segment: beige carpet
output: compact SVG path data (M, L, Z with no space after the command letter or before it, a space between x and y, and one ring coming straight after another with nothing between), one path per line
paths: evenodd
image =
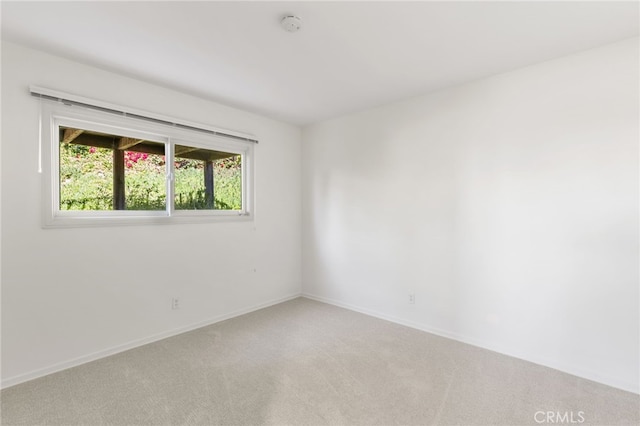
M2 425L169 425L326 425L411 425L524 425L550 424L548 417L535 412L553 411L555 423L569 424L571 414L574 424L627 425L640 425L640 397L635 395L529 363L332 306L301 298L3 390L2 395Z

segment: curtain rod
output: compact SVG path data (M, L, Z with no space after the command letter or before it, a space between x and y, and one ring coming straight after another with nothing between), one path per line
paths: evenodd
M43 88L32 86L30 88L30 94L37 98L54 101L68 105L74 105L100 111L131 118L148 121L177 128L202 132L213 135L256 143L259 141L251 137L228 133L223 131L204 128L197 125L176 122L169 118L159 116L153 117L152 114L141 111L125 111L124 108L118 106L90 100L73 95L69 95Z

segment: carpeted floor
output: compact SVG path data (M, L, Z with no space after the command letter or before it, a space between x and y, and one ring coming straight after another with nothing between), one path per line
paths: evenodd
M336 307L300 298L3 390L1 394L2 425L259 425L263 424L290 425L527 425L569 423L588 425L640 425L640 397L550 369Z

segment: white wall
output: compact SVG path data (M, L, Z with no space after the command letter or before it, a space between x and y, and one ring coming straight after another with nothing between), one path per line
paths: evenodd
M2 48L2 377L5 386L120 349L127 344L138 344L182 329L286 298L300 293L301 277L300 129L292 126L4 42ZM37 171L39 101L29 95L28 85L37 85L191 121L253 134L261 141L255 151L255 222L41 230L40 177ZM172 296L180 296L182 307L178 312L169 310Z
M632 39L424 96L310 126L303 131L303 292L312 296L562 370L638 393L639 387L638 140L639 136L638 39ZM415 306L408 303L408 292L415 291Z

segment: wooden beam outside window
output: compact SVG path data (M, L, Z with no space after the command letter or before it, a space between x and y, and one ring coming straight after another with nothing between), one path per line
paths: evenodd
M125 187L125 178L124 155L124 151L115 149L113 151L113 210L126 210Z
M120 137L116 145L116 149L121 150L126 150L134 146L144 142L146 140L134 139L135 138Z
M68 128L66 129L65 129L63 134L62 141L64 143L69 143L71 142L84 132L84 130L80 129L76 129Z
M214 209L214 168L213 161L205 161L204 172L205 195L206 209Z
M199 150L199 148L183 146L175 146L174 156L179 156L182 154L183 154Z

